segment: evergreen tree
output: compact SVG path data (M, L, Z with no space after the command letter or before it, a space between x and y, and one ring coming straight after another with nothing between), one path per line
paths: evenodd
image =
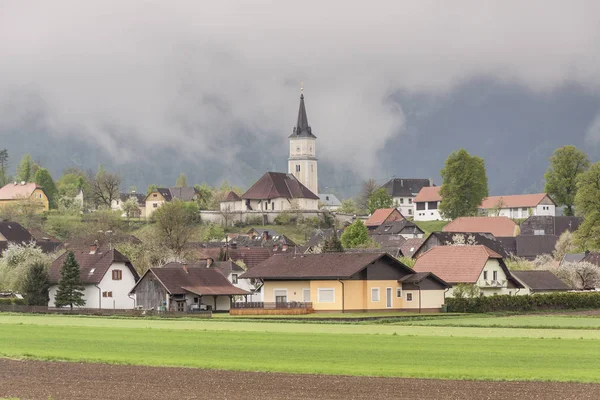
M187 176L186 178L185 174L181 173L177 179L176 181L176 185L174 186L184 188L188 187L187 180Z
M21 160L17 168L17 177L16 177L19 182L23 181L26 182L30 182L33 180L34 176L33 168L35 164L30 154L25 154Z
M36 173L34 178L35 183L43 187L45 192L48 197L49 201L49 205L51 209L57 208L58 194L58 190L48 170L44 168L39 168Z
M550 160L550 165L544 176L545 180L545 190L559 206L564 206L565 215L571 216L575 214L573 208L577 191L577 180L578 176L589 168L590 163L587 154L573 146L569 145L555 150Z
M73 252L69 251L65 260L61 268L61 277L55 299L55 306L58 307L69 305L72 311L73 306L84 306L86 302L83 297L84 296L83 292L84 288L80 279L80 267L76 260Z
M369 243L370 239L368 233L368 229L360 219L358 219L345 229L341 237L341 242L344 248L353 248L363 246Z
M49 301L49 296L48 291L50 286L48 277L45 266L42 262L37 262L32 264L28 271L23 284L23 289L26 295L27 304L33 306L47 306Z
M337 234L337 230L334 228L331 236L325 240L322 251L323 253L334 252L343 252L344 250L342 243L338 237Z
M488 196L488 185L485 165L483 159L476 156L471 156L465 149L461 149L451 154L447 159L441 173L443 181L440 191L442 199L439 209L443 217L453 219L463 216L473 216L477 215L479 207L483 199Z
M9 181L7 174L8 165L8 161L9 157L7 149L3 149L1 150L0 151L0 187L5 185L10 182Z

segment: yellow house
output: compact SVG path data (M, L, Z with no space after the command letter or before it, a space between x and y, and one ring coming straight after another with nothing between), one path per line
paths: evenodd
M148 218L161 206L166 202L170 202L174 199L178 199L184 201L192 201L196 199L196 193L194 188L189 188L171 187L169 188L159 188L147 194L145 201L145 217Z
M49 211L49 200L43 188L35 183L16 182L14 183L10 183L0 188L0 207L12 204L18 205L21 202L30 201L35 203L39 203L39 209L35 211L38 212Z
M342 312L408 310L413 311L439 311L445 301L445 292L450 286L435 275L427 272L417 273L396 259L385 253L324 253L307 255L283 254L276 254L239 277L263 280L262 290L265 304L272 303L278 304L311 303L314 311L335 311Z

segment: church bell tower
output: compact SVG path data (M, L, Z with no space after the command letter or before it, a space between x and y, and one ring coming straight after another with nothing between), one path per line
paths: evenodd
M290 147L288 165L288 173L293 175L305 186L314 193L318 195L318 176L316 152L316 137L312 132L311 127L308 122L304 99L303 90L301 90L300 103L297 123L293 130L293 132L289 137L289 141Z

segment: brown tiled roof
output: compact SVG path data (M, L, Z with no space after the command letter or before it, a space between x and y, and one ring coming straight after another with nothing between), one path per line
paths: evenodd
M524 271L514 270L510 273L533 291L566 291L571 288L550 271L544 270L528 270Z
M0 200L11 200L23 198L29 198L36 188L43 189L42 187L34 183L27 183L23 184L19 183L10 183L0 188Z
M413 271L385 253L380 252L378 253L329 253L302 255L295 255L291 254L283 255L275 255L242 275L241 278L287 279L347 279L364 269L370 264L384 257L394 261L401 268L409 273L413 273Z
M223 201L221 202L229 202L240 201L241 199L241 197L233 191L230 191Z
M215 268L207 268L205 264L189 264L186 272L181 263L170 263L161 268L151 268L146 274L153 274L170 294L183 294L190 292L200 295L245 295L250 293L232 285L224 275ZM134 286L132 293L134 292L136 287Z
M460 217L446 224L443 229L444 232L466 232L489 233L497 237L517 236L518 230L518 226L514 221L507 217Z
M450 287L450 285L436 275L430 272L418 272L413 274L407 275L399 279L400 282L407 283L418 283L428 278L432 279L447 287Z
M45 232L38 228L29 228L28 230L30 234L34 237L34 239L38 241L55 242L60 242L60 240L53 236Z
M72 250L80 267L80 278L83 284L94 284L100 282L110 267L115 262L122 262L127 265L137 281L139 276L129 261L125 256L115 249L109 250L106 248L99 248L94 254L90 254L90 247L82 248ZM50 266L48 272L50 283L58 283L60 279L62 266L67 256L68 252L58 257Z
M5 222L0 222L0 233L6 240L6 241L18 244L29 243L36 239L22 226L15 222L11 222L7 221Z
M491 258L502 259L501 256L484 246L480 245L473 246L440 246L434 247L420 256L414 264L413 269L418 272L431 272L447 282L456 283L475 283L479 277L487 261Z
M481 204L479 208L486 209L492 209L498 206L499 203L502 202L502 208L536 207L547 195L546 193L539 193L535 194L510 195L504 196L490 196L484 199Z
M281 197L289 199L295 198L320 199L317 195L312 192L295 178L292 174L273 172L267 172L247 191L242 195L242 199L272 199Z
M585 257L580 261L585 262L589 262L598 266L600 266L600 252L589 252L589 253L585 255Z
M423 187L419 192L415 198L413 202L423 202L436 201L440 201L443 199L440 195L440 186L432 186L430 187Z
M398 221L404 219L401 213L395 208L385 208L383 209L376 209L373 213L365 223L366 227L377 227L384 223L391 215L391 214L396 212L398 215L394 216L390 221Z
M415 252L421 247L425 240L425 238L410 238L412 239L408 239L400 246L400 250L403 256L408 257L412 257Z

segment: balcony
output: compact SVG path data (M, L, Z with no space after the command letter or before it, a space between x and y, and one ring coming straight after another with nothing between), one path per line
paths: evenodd
M313 313L312 303L310 302L236 302L231 304L230 315L298 315Z
M504 287L506 282L506 280L484 280L482 286L482 287L497 288Z

